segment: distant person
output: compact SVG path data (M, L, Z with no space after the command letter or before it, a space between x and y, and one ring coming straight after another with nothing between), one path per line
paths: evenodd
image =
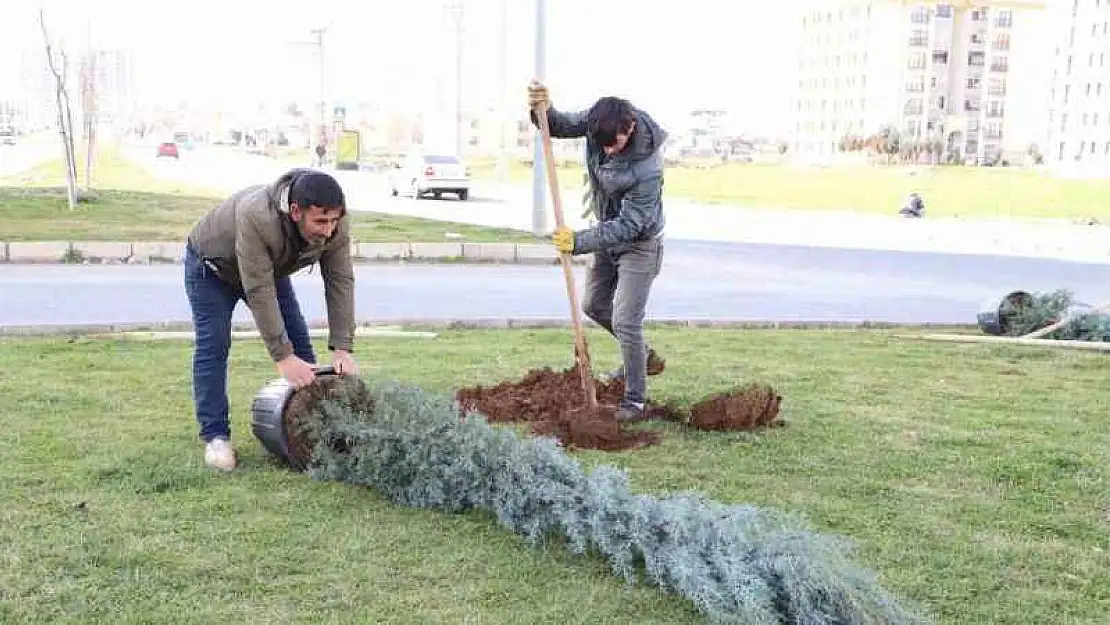
M900 209L899 214L907 218L919 218L923 217L925 207L923 201L917 192L912 192L905 205Z
M357 375L358 369L351 352L355 330L354 279L345 196L339 184L328 174L306 169L292 169L272 183L251 186L236 192L199 220L188 237L184 266L184 281L195 328L195 343L192 364L193 394L200 437L205 443L205 461L209 467L231 471L238 463L230 441L229 406L226 384L233 312L240 299L247 303L265 345L281 376L299 388L314 381L316 360L306 321L302 314L289 275L318 262L324 286L330 335L328 343L337 373Z
M548 120L552 138L586 138L586 151L592 211L598 223L577 233L564 225L553 233L557 250L577 255L593 253L587 275L583 305L584 313L614 336L620 344L622 365L612 376L624 380L625 394L615 416L623 422L643 418L646 399L646 376L663 372L666 363L644 341L643 322L651 288L662 267L664 216L662 201L663 173L663 147L668 135L649 115L626 100L614 97L601 97L587 111L565 112L548 108ZM534 80L527 89L532 122L538 125L536 106L550 103L547 87Z
M316 160L316 167L324 167L325 165L326 147L322 143L318 143L315 148Z

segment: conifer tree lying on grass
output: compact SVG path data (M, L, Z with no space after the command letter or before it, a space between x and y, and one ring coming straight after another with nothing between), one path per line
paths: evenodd
M534 542L561 538L575 554L600 554L616 573L632 583L643 579L689 600L713 622L806 625L917 623L929 622L880 587L872 575L847 560L848 545L841 538L812 532L799 521L776 512L747 505L723 505L691 492L661 499L632 493L625 473L607 465L587 473L550 438L521 438L513 430L489 425L479 414L462 417L454 400L399 383L346 377L318 382L307 391L310 399L299 398L300 414L289 420L292 447L308 455L308 473L316 478L369 486L400 505L458 513L477 509L492 514L502 526Z

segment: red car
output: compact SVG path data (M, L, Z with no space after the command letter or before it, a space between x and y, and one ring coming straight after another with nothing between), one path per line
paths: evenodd
M172 157L176 159L179 158L179 152L177 144L174 142L163 142L159 144L157 152L157 157Z

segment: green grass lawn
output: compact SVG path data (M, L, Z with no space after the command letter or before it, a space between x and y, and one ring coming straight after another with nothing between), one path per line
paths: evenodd
M919 191L925 200L927 216L1071 218L1110 217L1110 180L1068 180L1025 168L922 167L918 168L842 166L824 168L781 165L733 164L708 169L700 169L672 166L666 169L666 196L710 203L734 204L759 208L855 210L861 212L895 214L912 191ZM574 188L581 179L581 168L575 164L558 167L560 181ZM496 172L494 161L477 161L471 169L475 178L494 179ZM531 180L531 168L514 161L509 170L513 182L524 184Z
M74 211L69 211L65 193L64 166L59 160L7 178L0 178L0 219L4 224L0 237L4 241L60 240L65 241L182 241L198 218L219 203L224 195L214 190L165 181L127 162L113 151L106 150L99 157L94 168L93 183L95 200L80 203ZM500 242L536 242L535 237L526 232L379 213L358 212L352 214L352 237L361 242L437 242L441 241ZM83 183L83 170L79 168L79 182ZM447 239L447 232L460 236Z
M0 344L0 409L7 431L0 439L0 493L0 621L71 623L161 622L188 623L245 622L699 623L701 617L681 600L646 587L628 588L601 562L573 557L561 548L534 549L481 514L453 515L395 507L371 491L335 483L319 483L278 466L248 433L249 399L275 372L257 341L236 342L231 365L232 407L242 469L228 476L205 471L191 411L188 344L58 339L4 339ZM767 381L781 390L786 427L758 434L698 433L666 423L661 444L629 453L577 452L584 464L612 463L628 469L635 489L656 494L695 488L720 501L773 506L805 514L818 528L860 540L859 561L880 573L882 585L932 611L942 623L1000 624L1103 623L1110 608L1110 564L1106 550L1110 522L1106 366L1099 354L1011 347L897 341L884 332L673 330L649 329L651 342L669 359L667 372L650 382L654 398L692 402L739 381ZM566 330L450 332L434 340L370 338L357 351L370 375L404 379L438 391L521 376L529 367L568 367L573 336ZM595 369L605 371L617 362L613 341L591 333Z

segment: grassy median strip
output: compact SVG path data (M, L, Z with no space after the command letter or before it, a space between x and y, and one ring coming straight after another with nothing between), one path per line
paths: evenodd
M1084 219L1089 217L1110 218L1110 179L1090 180L1059 178L1049 173L1028 168L943 166L939 167L892 167L842 166L816 167L770 164L734 164L704 168L669 166L666 172L666 194L668 198L767 209L831 209L895 215L912 191L920 192L925 200L927 217L1003 217ZM498 173L493 160L477 160L471 168L477 179L494 179ZM527 184L531 179L531 168L513 160L509 171L512 182ZM565 163L559 170L560 180L576 185L581 179L581 167Z
M190 406L189 344L53 338L0 340L0 407L8 434L0 439L0 491L6 496L0 519L0 622L332 622L358 612L383 621L534 623L592 622L699 623L701 618L680 600L645 587L627 588L600 562L572 557L560 546L535 551L479 514L449 515L390 506L373 492L333 483L318 483L276 465L249 433L247 410L256 391L276 373L256 341L236 342L230 367L234 427L244 469L229 476L205 471ZM689 403L738 382L765 381L781 391L786 426L757 434L689 432L673 424L641 425L667 429L660 445L624 453L576 452L584 464L613 463L629 470L635 489L656 494L694 488L719 501L772 506L807 515L818 528L860 541L859 561L879 573L884 587L925 606L945 623L1019 624L1100 622L1110 601L1106 541L1110 525L1105 407L1110 401L1103 358L1096 354L1003 346L901 342L884 331L786 331L649 328L650 341L669 359L666 373L650 381L654 398ZM568 330L447 331L426 342L380 336L358 349L370 375L404 379L436 391L521 377L530 367L569 367L572 339ZM613 341L591 330L591 350L598 372L617 364Z
M4 223L0 241L182 241L198 218L223 200L222 194L212 190L163 180L126 161L113 151L105 150L96 163L94 173L94 197L70 212L66 202L64 168L60 161L47 163L29 171L0 180L0 218ZM526 232L380 213L357 212L353 214L353 237L360 242L504 242L535 243L537 238Z

